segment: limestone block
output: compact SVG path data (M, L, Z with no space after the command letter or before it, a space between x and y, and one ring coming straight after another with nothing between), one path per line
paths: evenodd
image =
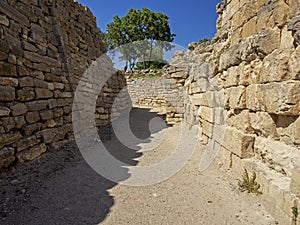
M232 127L234 127L241 131L245 133L253 133L253 128L251 127L250 120L250 114L249 110L244 110L235 112L234 110L230 110L228 114L228 118L226 122L226 124Z
M248 85L246 92L246 102L247 108L256 111L268 111L266 112L282 115L299 115L299 110L300 104L299 106L300 98L299 94L300 82L298 81L286 81L288 82L277 83L273 83L254 85Z
M16 125L16 127L15 125L16 129L21 129L26 123L24 116L20 116L18 117L14 117L14 121Z
M0 24L1 24L7 27L9 26L9 21L5 15L1 15L0 18Z
M295 166L299 165L300 159L300 152L295 148L278 141L276 141L266 138L260 137L256 137L254 147L256 154L263 158L264 162L265 163L271 168L276 171L280 173L287 174L285 175L291 176L292 171L295 167Z
M0 150L0 169L7 167L12 163L15 161L14 152L15 152L14 148L4 148Z
M292 18L300 13L300 2L297 0L290 0L289 3L290 7L289 8L289 14L288 14L290 18Z
M18 80L16 78L4 77L0 77L0 85L7 86L17 87L18 85Z
M19 90L17 90L17 100L20 101L29 101L34 99L35 97L35 91L34 93L33 89L26 87L24 88L23 88Z
M278 81L278 82L290 79L288 71L288 61L289 63L291 53L292 53L290 49L286 49L288 50L277 50L273 51L270 55L266 56L263 61L263 64L260 70L260 75L258 81L260 83L264 83Z
M22 163L27 161L31 161L35 159L47 150L47 146L45 144L41 144L36 146L35 146L27 150L24 150L18 153L17 152L17 157L18 161Z
M17 116L25 114L27 112L27 108L25 104L23 103L18 103L11 105L10 108L12 116Z
M256 22L257 18L255 17L254 17L246 23L244 25L242 29L242 32L241 37L244 38L245 38L256 33L257 31L256 26Z
M289 12L289 6L283 1L277 1L275 4L273 12L273 19L275 24L279 27L283 27L287 22L287 20ZM291 6L294 7L296 6Z
M35 111L36 112L29 112L25 115L26 121L30 124L38 122L40 119L39 113Z
M29 112L30 111L38 111L42 110L47 109L48 103L48 101L46 100L36 100L38 101L26 102L25 104L27 107Z
M177 78L175 79L183 78L184 78L184 79L188 77L188 72L186 71L179 71L171 74L171 78Z
M15 98L15 89L14 87L6 86L1 86L0 84L0 102L2 102L13 101Z
M22 129L26 136L30 136L34 133L40 130L42 126L42 124L40 123L33 123L35 124L31 124L26 126Z
M227 149L241 158L249 158L253 156L254 154L254 140L255 140L254 136L248 135L241 132L234 128L232 128L228 127L225 132L224 139L223 143L220 144Z
M234 87L225 89L225 94L227 101L228 104L224 103L230 108L235 109L242 109L246 107L246 88L243 86L237 86L239 87Z
M240 73L239 68L240 70L239 66L235 66L231 67L226 71L223 72L222 77L223 78L225 79L224 86L226 88L234 86L237 86L239 81L239 76L238 76Z
M213 128L213 124L205 120L201 120L200 124L201 122L202 133L205 135L209 137L212 137Z
M300 46L298 46L295 51L291 54L290 59L288 63L288 67L290 75L291 78L293 79L300 80Z
M276 125L269 113L265 112L257 112L255 113L250 113L249 115L250 121L250 125L254 132L256 134L259 136L274 138L278 139L278 135L276 129Z
M209 107L204 106L200 106L198 111L198 115L203 119L211 123L214 123L214 118L215 112L214 114L214 109Z
M7 116L10 114L11 110L8 108L4 106L0 106L0 117Z
M17 152L23 151L24 150L29 148L27 147L31 147L38 144L40 142L39 138L38 140L34 134L33 136L32 136L25 138L21 139L16 142Z
M14 132L16 133L12 133L0 134L0 148L2 148L9 145L13 143L20 138L21 138L21 133L19 132Z
M37 100L38 99L42 99L49 98L53 97L53 92L47 89L41 88L35 88L35 92Z
M299 197L300 197L300 167L296 167L292 172L291 179L291 191Z

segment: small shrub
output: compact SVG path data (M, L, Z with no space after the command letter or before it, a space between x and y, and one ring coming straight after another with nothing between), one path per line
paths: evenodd
M293 208L292 206L293 220L296 221L297 221L298 216L299 214L298 209L295 205Z
M205 39L201 39L198 43L199 44L204 43L208 41L211 41L207 38L203 38Z
M256 174L254 171L252 176L250 179L248 172L246 168L244 168L243 180L239 180L238 183L239 188L242 192L247 191L248 193L263 194L261 193L263 192L259 191L260 185L255 181L256 179Z

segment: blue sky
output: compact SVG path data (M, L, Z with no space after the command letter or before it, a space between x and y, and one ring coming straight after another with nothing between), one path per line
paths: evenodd
M121 17L125 15L130 8L140 9L144 7L148 8L153 11L165 13L169 16L169 20L172 32L176 34L175 43L184 47L187 47L188 43L205 38L212 38L216 31L216 22L217 16L215 6L222 0L107 0L103 1L95 0L77 0L83 5L87 5L97 18L97 24L102 31L106 31L106 25L113 20L113 16L118 15Z

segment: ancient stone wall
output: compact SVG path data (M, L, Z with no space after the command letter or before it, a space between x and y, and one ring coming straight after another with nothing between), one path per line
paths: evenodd
M215 149L219 149L219 154L223 156L223 163L225 168L234 170L238 176L242 175L244 166L251 171L255 171L263 193L262 198L268 209L283 220L283 224L291 223L293 215L291 208L295 206L300 208L299 196L300 184L300 52L300 2L296 0L276 0L272 1L262 0L227 0L218 5L217 10L219 17L217 24L218 31L213 40L199 45L194 43L189 46L189 51L182 53L177 53L174 58L178 65L187 65L188 77L184 82L185 92L185 121L193 125L198 124L202 131L202 137L204 142L214 142Z
M22 162L34 159L48 149L57 149L73 138L72 129L72 101L77 84L88 66L106 50L102 40L100 31L97 27L95 18L88 8L82 6L72 0L0 0L0 7L0 144L0 169L17 161ZM117 93L125 86L126 82L123 76L116 74L111 77L98 100L96 112L96 122L98 126L104 126L109 122L112 102Z
M145 107L158 108L163 109L163 112L166 113L166 119L168 123L176 123L181 121L184 111L184 107L183 90L182 83L180 84L174 77L176 73L180 73L177 70L175 74L175 67L174 70L173 77L149 78L136 78L132 79L127 77L127 87L133 106L138 107ZM164 73L169 74L170 73Z

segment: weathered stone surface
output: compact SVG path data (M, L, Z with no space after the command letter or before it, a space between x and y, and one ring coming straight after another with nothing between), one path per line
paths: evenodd
M13 143L20 138L21 138L21 133L19 132L14 132L16 133L12 133L0 134L0 149Z
M38 101L34 101L25 103L28 109L28 111L38 111L42 110L47 109L48 103L48 101L44 100L36 100Z
M19 79L19 86L22 87L33 87L33 78L31 77L23 77Z
M4 61L0 62L0 67L1 75L6 76L17 76L17 67L15 65L7 63L8 62L2 62Z
M23 103L16 103L18 104L11 105L10 108L12 116L17 116L25 114L27 112L27 108L25 104Z
M15 151L14 148L2 148L4 149L0 149L0 169L7 167L12 163L15 161L15 157L14 155Z
M278 114L283 115L299 115L299 106L300 108L299 102L300 98L299 94L300 82L288 81L288 82L276 83L272 83L257 85L251 85L247 87L246 94L246 100L247 108L256 111L266 111L270 113ZM276 90L276 92L273 91Z
M23 88L19 90L17 90L17 98L15 98L19 101L23 101L21 102L28 101L35 99L35 91L34 93L33 89L29 88L25 87L27 88Z
M23 150L28 149L28 147L31 147L39 143L40 141L35 137L37 136L31 136L26 138L25 138L18 141L16 145L17 147L17 151L19 152Z
M266 112L258 112L254 113L250 113L250 120L251 128L253 129L254 133L258 135L259 136L274 138L278 139L278 135L276 129L276 125L274 121L270 115Z
M225 132L224 139L224 141L220 144L228 150L232 152L241 158L248 158L253 157L254 153L254 145L255 137L250 135L245 134L241 132L234 128L227 128Z
M8 107L0 106L0 117L7 116L9 115L11 111Z
M8 27L9 25L9 21L6 16L2 15L0 17L0 24L1 24Z
M40 120L40 116L38 112L34 111L35 112L28 112L25 117L27 122L30 124L35 123Z
M47 151L47 146L45 144L41 144L27 150L22 151L18 153L17 152L17 157L18 161L22 163L27 161L31 161L35 159L43 153Z
M35 92L36 96L37 99L41 99L52 98L53 96L53 92L47 89L41 88L35 88Z
M15 98L15 88L13 87L8 86L4 86L0 85L0 102L2 102L13 101Z
M263 157L264 163L265 163L271 168L281 173L286 174L291 177L292 170L296 167L294 166L298 166L298 162L300 162L300 154L298 150L294 147L285 144L281 142L272 140L270 139L259 137L255 139L255 152Z
M4 77L0 77L0 85L5 86L10 86L14 87L18 86L18 80L16 78Z
M36 123L28 125L23 128L23 132L24 132L26 136L29 136L38 131L41 129L42 125L41 123Z
M291 191L299 197L300 197L300 167L296 167L292 172L291 181Z

